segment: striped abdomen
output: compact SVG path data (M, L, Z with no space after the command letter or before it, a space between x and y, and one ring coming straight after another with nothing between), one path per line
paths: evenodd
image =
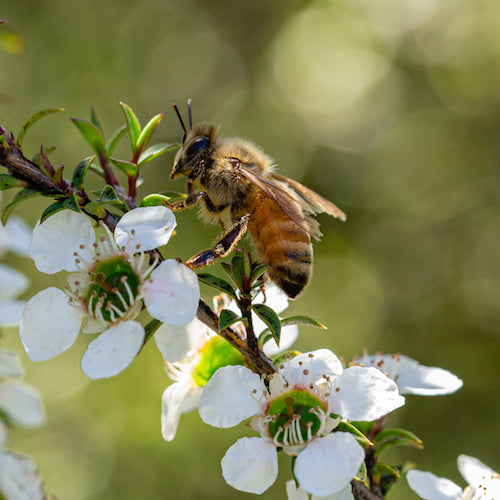
M309 233L300 227L290 219L276 203L263 193L257 192L249 205L252 209L248 229L261 263L270 266L268 273L270 279L290 297L295 298L307 284L312 272L312 261L313 251Z

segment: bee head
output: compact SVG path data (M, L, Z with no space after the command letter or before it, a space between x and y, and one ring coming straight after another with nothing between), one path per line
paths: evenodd
M179 175L186 175L194 180L199 174L201 169L209 155L217 135L218 129L212 125L204 124L197 125L193 128L192 123L191 100L188 100L189 129L186 128L176 104L173 105L182 127L184 134L181 147L177 153L174 162L174 166L171 173L171 179L175 179Z

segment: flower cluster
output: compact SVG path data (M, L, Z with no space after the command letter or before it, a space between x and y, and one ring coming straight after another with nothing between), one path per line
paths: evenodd
M50 359L67 350L75 342L84 320L83 333L101 333L88 347L81 361L82 371L91 378L112 377L128 367L142 347L145 336L145 329L136 319L144 306L153 318L181 325L191 321L196 313L200 295L197 277L190 269L173 259L151 263L148 252L168 243L176 224L174 215L168 208L159 206L133 209L120 219L113 234L103 225L104 233L97 238L89 218L83 214L66 210L57 213L35 227L29 251L39 271L50 274L65 270L70 272L64 291L51 286L30 299L24 309L20 325L20 336L29 357L35 361Z

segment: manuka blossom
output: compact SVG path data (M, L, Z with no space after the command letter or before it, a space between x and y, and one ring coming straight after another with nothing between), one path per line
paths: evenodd
M342 420L373 421L403 405L405 400L398 392L396 384L377 369L357 366L344 369L339 359L330 350L323 349L308 353L303 353L279 366L279 371L269 378L268 388L261 377L243 366L227 366L219 369L206 384L199 403L199 413L204 422L220 428L229 428L251 417L248 425L259 433L261 437L242 438L229 448L221 462L223 475L227 483L239 490L259 494L269 488L276 479L278 471L277 450L281 449L287 454L295 457L294 475L303 490L316 496L326 496L341 492L356 474L364 459L364 450L352 434L334 430Z
M365 354L361 357L355 359L352 363L366 366L373 366L389 376L398 386L400 394L407 394L429 396L433 396L451 394L457 391L463 384L462 380L450 372L446 370L436 367L430 367L423 365L408 357L400 354L393 354L385 355L378 353L374 355Z
M70 272L64 291L51 287L40 292L28 301L23 313L20 325L20 336L29 357L34 361L50 359L65 351L75 342L84 320L83 333L101 333L88 347L81 361L82 371L91 378L112 377L128 367L143 345L145 330L136 319L144 305L152 317L175 324L186 324L194 318L200 297L199 287L196 274L185 266L173 259L150 263L148 251L164 245L169 241L176 224L172 211L165 207L142 207L128 212L120 219L113 234L103 225L105 233L97 239L90 219L81 213L65 210L57 213L35 227L29 251L38 270L51 275L65 269Z
M195 319L186 325L180 326L163 323L155 334L155 340L166 361L166 373L175 382L167 387L162 396L162 408L161 425L163 438L169 442L174 439L181 415L193 410L197 407L203 388L214 373L222 366L245 364L242 355L224 339L210 330L200 320ZM290 347L298 334L298 328L294 325L282 328L280 348L272 337L264 346L264 350L267 354L280 352ZM265 303L277 312L282 312L288 305L288 297L273 284L265 286ZM238 312L234 301L228 304L228 298L224 293L217 297L214 305L216 310L226 308ZM265 329L265 325L255 314L254 325L257 337ZM264 303L264 294L260 291L253 303Z
M433 473L416 470L410 470L407 475L407 479L410 486L420 497L426 500L495 500L500 499L500 475L485 465L477 459L466 455L460 455L457 460L459 471L467 482L468 486L463 490L457 485L449 479L437 477Z
M45 414L40 395L36 389L18 380L22 374L21 367L15 354L4 350L0 350L0 484L0 498L23 500L44 500L45 496L42 482L36 471L36 467L31 459L5 450L8 439L8 427L13 425L25 428L35 428L45 423Z

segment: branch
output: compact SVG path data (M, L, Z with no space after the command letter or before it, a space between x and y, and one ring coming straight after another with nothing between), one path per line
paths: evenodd
M361 482L356 480L351 480L352 492L353 495L356 500L383 500L383 497L380 497L373 493Z

